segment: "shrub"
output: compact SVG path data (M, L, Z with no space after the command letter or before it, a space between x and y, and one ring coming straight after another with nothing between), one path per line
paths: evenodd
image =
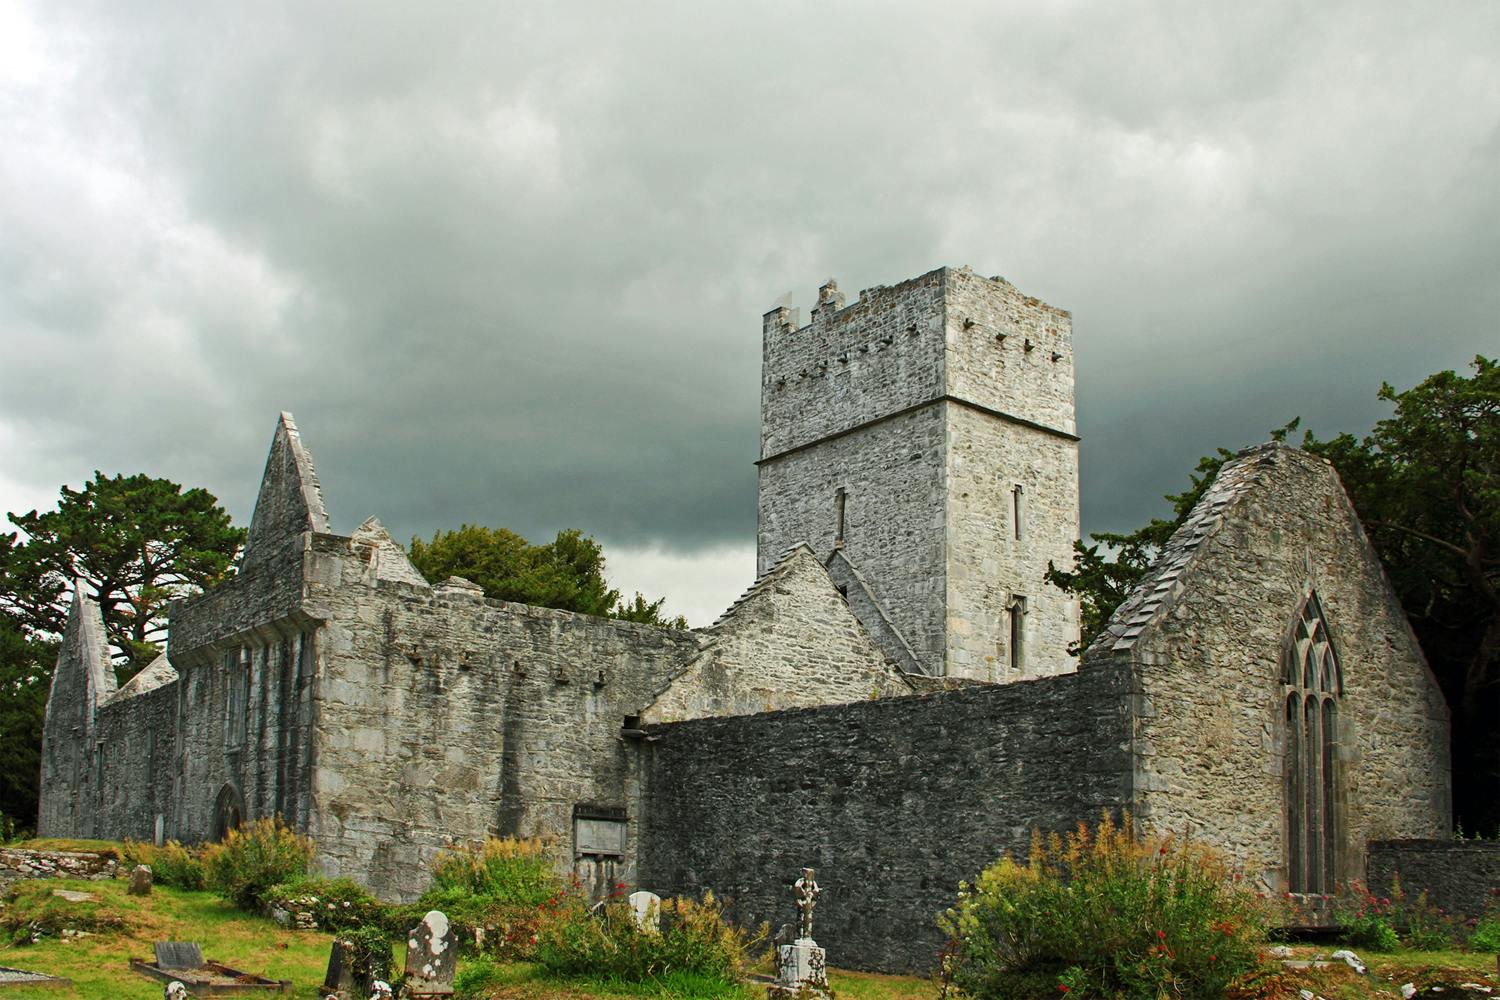
M490 959L481 957L467 963L456 971L453 984L455 1000L485 1000L490 994L492 988L501 984L505 979L502 971Z
M347 878L331 880L314 877L298 877L274 886L265 893L265 905L284 910L292 915L295 925L304 929L316 929L333 932L370 925L382 925L383 905L368 890Z
M1500 918L1492 917L1486 917L1476 922L1469 936L1465 946L1469 951L1495 953L1500 952Z
M615 899L589 913L581 898L573 897L542 921L536 953L537 962L552 975L599 977L633 983L659 981L673 977L696 976L726 983L735 982L746 966L748 953L765 940L765 928L752 937L725 920L720 906L710 892L699 903L687 898L662 901L659 931L640 928L628 903Z
M146 865L152 869L153 883L191 890L202 890L205 886L205 873L203 861L197 853L176 841L168 840L161 848L149 843L126 840L122 848L122 863L128 869L140 864Z
M230 831L223 840L204 848L203 857L207 887L242 909L255 910L263 905L270 890L275 886L306 873L312 850L311 841L288 828L278 818L262 819Z
M973 886L961 885L958 904L939 918L939 925L951 938L941 972L947 982L980 1000L1065 994L1109 998L1222 997L1228 985L1256 968L1267 916L1264 905L1211 849L1177 838L1136 840L1129 816L1117 827L1107 813L1093 832L1083 823L1064 837L1033 835L1029 858L1023 865L1006 856L984 870Z
M480 846L469 848L457 848L440 852L434 862L432 889L456 898L460 894L487 898L496 902L538 906L558 892L560 881L555 872L551 852L539 838L524 839L487 837Z

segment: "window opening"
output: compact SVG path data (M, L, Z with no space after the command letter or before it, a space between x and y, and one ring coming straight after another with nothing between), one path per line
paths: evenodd
M1024 639L1024 621L1026 610L1026 597L1014 594L1008 607L1009 619L1009 665L1012 670L1021 670L1023 665Z
M1300 610L1284 649L1282 666L1287 858L1287 880L1290 893L1327 894L1337 880L1336 849L1340 832L1337 802L1338 701L1342 692L1341 666L1316 594L1310 594Z
M836 527L835 546L842 546L844 542L845 530L846 490L840 486L835 492Z

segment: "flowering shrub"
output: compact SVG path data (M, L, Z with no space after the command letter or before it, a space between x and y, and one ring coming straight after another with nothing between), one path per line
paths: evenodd
M524 839L487 837L482 844L471 848L456 848L440 852L433 864L432 892L482 897L496 902L538 906L558 893L560 881L555 871L552 853L544 842L536 838Z
M261 907L273 886L306 874L312 851L311 841L288 828L278 818L262 819L230 831L222 841L207 846L202 852L207 888L243 909L254 910Z
M984 870L974 885L961 884L958 903L938 920L951 939L941 971L945 982L980 1000L1064 995L1155 1000L1159 997L1220 998L1232 982L1257 968L1267 915L1264 905L1213 850L1178 838L1136 840L1128 814L1118 827L1107 814L1092 832L1084 822L1064 836L1034 834L1026 864L1006 856Z

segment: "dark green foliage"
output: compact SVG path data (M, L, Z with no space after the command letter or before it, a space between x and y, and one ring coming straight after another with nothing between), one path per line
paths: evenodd
M364 887L347 878L329 879L303 876L294 878L274 886L265 893L265 903L293 914L306 914L320 930L340 932L373 924L383 926L385 914L381 903Z
M638 593L632 602L623 601L619 591L609 587L604 574L605 558L599 543L575 529L560 531L552 542L534 546L512 531L465 524L457 530L435 533L430 543L413 537L409 554L414 565L429 581L440 582L450 576L460 576L480 586L489 598L670 627L686 628L685 619L664 620L660 614L664 598L651 603Z
M258 910L264 905L274 887L306 874L312 851L311 840L297 834L276 819L261 819L229 831L222 841L207 846L203 853L207 888L244 910Z
M35 826L39 800L41 734L55 651L51 644L28 640L10 616L0 613L0 818L0 841L26 835Z
M556 872L552 855L540 839L489 838L481 845L441 852L434 862L432 885L411 910L401 931L415 924L428 909L442 910L474 951L507 961L528 959L533 955L538 927L545 913L556 908L568 890Z
M1456 819L1466 827L1483 831L1500 830L1500 716L1500 470L1500 364L1476 356L1471 377L1441 371L1405 392L1383 384L1377 395L1395 409L1363 440L1346 433L1324 441L1306 431L1299 446L1332 462L1393 585L1453 712L1453 781ZM1082 647L1086 647L1148 569L1232 452L1222 449L1200 460L1188 490L1172 496L1173 518L1155 520L1133 533L1092 535L1093 545L1076 542L1072 569L1049 568L1047 580L1080 599L1083 607ZM1283 441L1299 426L1296 418L1270 436Z
M142 475L107 477L98 472L79 492L64 486L56 510L8 515L25 536L24 542L17 533L0 535L0 607L11 615L29 638L51 638L63 632L71 581L80 580L97 601L124 680L157 655L166 627L165 613L169 601L221 581L245 537L210 493Z

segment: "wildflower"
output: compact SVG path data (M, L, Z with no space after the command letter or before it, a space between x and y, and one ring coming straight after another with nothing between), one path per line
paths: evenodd
M1058 983L1058 990L1062 993L1066 994L1066 993L1070 992L1070 987L1062 983Z
M1158 930L1157 935L1158 939L1165 939L1167 934L1162 930Z

